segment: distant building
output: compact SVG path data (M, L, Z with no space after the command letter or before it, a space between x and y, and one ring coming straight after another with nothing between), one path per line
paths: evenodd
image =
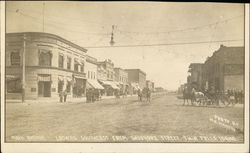
M119 83L120 91L123 93L127 92L125 93L127 93L129 88L128 79L128 73L124 70L120 68L114 68L115 74L115 81Z
M87 88L92 88L101 90L105 88L97 81L98 73L97 59L93 57L86 55L86 65L85 63L86 67L85 70L87 78Z
M140 89L144 89L142 88L146 87L146 73L139 69L125 69L125 70L128 74L128 81L131 83L137 83Z
M6 84L7 88L6 93L7 98L20 98L21 93L22 89L22 62L25 57L25 91L26 99L35 99L47 97L54 98L58 98L58 93L61 91L66 89L68 93L68 97L80 97L84 96L85 92L86 84L86 75L84 71L86 55L87 50L59 36L47 33L31 32L27 32L23 33L6 33ZM26 52L23 58L24 42L24 38L26 43L25 48Z
M233 90L231 89L240 90L244 90L244 47L228 47L221 45L219 49L213 53L213 55L206 60L204 64L203 79L202 83L204 88L212 89L217 90Z
M101 84L105 89L105 93L104 94L108 96L113 96L120 88L119 89L119 85L116 81L115 83L115 78L114 63L110 60L109 59L99 62L98 63L98 79Z
M188 72L190 72L191 76L190 74L189 83L188 85L192 88L196 88L197 90L201 90L202 86L202 79L203 65L205 64L201 63L192 63L189 66L189 68Z

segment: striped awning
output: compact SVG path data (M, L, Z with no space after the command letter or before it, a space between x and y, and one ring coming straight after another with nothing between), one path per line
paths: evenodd
M100 84L99 84L97 80L88 80L88 82L93 88L98 89L104 89L104 87Z

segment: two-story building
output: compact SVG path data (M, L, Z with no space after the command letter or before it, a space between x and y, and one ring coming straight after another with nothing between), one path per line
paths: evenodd
M220 90L244 90L244 47L229 47L221 45L219 49L213 53L212 57L208 57L204 64L203 77L203 85L207 86L208 89Z
M26 99L36 99L45 97L52 98L58 98L58 93L63 90L67 90L69 97L81 97L85 95L86 81L86 75L84 72L86 57L85 57L87 50L57 35L47 33L31 32L26 32L24 33L10 33L6 34L6 84L7 98L19 98L22 91L22 74L25 74L25 80L24 84L25 90L25 95ZM22 68L23 62L25 65L25 71L24 73Z
M103 87L105 88L104 93L104 95L111 96L115 95L115 93L117 93L119 89L118 85L115 81L115 77L114 64L110 59L98 62L98 80Z
M135 93L137 89L138 91L139 89L141 90L146 87L146 73L139 69L125 69L125 70L128 74L128 80L132 87L132 91L133 89L132 93Z
M99 90L103 90L105 88L98 82L97 77L98 79L98 72L97 59L88 55L86 55L86 59L85 70L88 84L87 82L87 88L91 88Z
M201 63L191 63L189 66L189 70L187 71L191 74L190 76L190 80L188 85L192 88L196 88L195 89L200 91L202 88L202 82L203 66L205 64Z
M115 81L119 83L120 91L122 94L128 94L129 87L128 80L128 73L124 70L120 68L114 68L115 74Z

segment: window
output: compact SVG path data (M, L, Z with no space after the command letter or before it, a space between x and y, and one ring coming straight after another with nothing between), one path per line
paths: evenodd
M7 81L7 92L10 93L21 93L22 89L21 80L19 77L18 79L12 80Z
M39 50L39 65L42 66L51 66L52 55L50 51L44 50Z
M69 94L71 91L71 82L69 81L67 81L66 89Z
M78 72L79 63L76 59L74 62L74 71L77 71Z
M91 80L93 76L92 75L93 75L91 71L91 78Z
M10 54L11 58L11 65L20 65L20 56L19 52L11 52L11 56Z
M59 61L58 59L59 63L59 65L58 63L59 68L63 68L64 62L64 58L62 54L59 54L59 59L58 57Z
M88 78L90 78L90 74L88 70Z
M81 71L82 72L84 72L84 65L80 65Z
M71 67L71 58L69 57L67 57L67 69L69 69L70 71Z

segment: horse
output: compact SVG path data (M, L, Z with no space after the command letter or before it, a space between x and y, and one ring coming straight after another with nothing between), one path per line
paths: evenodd
M149 88L143 88L142 93L142 97L145 97L146 98L146 102L150 102L151 98L151 92Z

